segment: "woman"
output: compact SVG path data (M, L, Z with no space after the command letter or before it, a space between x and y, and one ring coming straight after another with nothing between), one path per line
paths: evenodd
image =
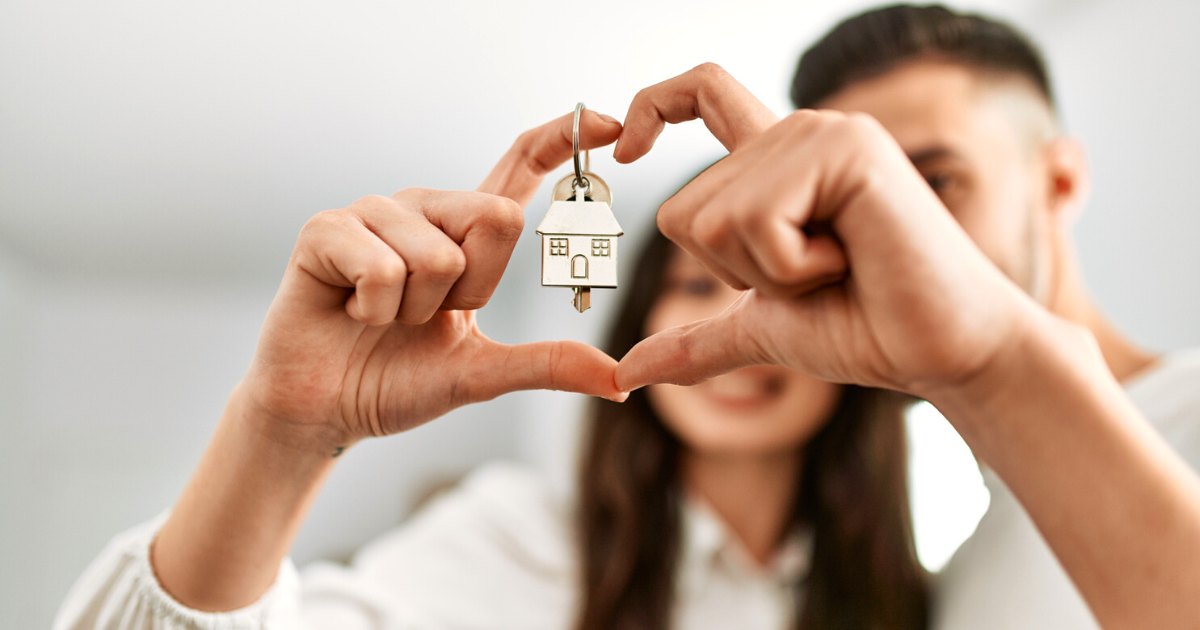
M678 598L703 598L703 592L680 590L701 569L681 558L686 525L696 526L698 505L713 511L732 538L733 559L760 570L774 562L790 580L774 613L787 619L777 628L924 628L926 610L924 573L914 555L907 499L902 397L890 392L826 384L780 367L747 368L692 387L658 385L635 391L624 404L596 398L578 492L580 498L577 526L582 537L584 603L578 625L582 629L704 627L705 621L695 615L722 615ZM637 273L605 348L612 356L621 357L646 335L716 315L741 295L712 276L693 258L656 232L637 263ZM786 554L798 544L812 555L802 559L807 575L786 575ZM751 605L724 611L742 628Z

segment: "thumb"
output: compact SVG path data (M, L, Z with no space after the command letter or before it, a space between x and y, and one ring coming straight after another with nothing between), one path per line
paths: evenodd
M462 380L473 384L466 396L470 402L489 400L513 391L540 389L575 392L622 402L629 394L617 388L614 379L616 361L595 347L575 341L547 341L516 345L509 345L490 342L472 363L472 378Z
M665 383L684 385L694 385L710 378L752 365L768 362L757 342L753 341L739 315L743 311L735 305L721 314L709 319L659 332L643 340L632 348L619 363L616 370L616 384L623 391L631 391L650 384Z

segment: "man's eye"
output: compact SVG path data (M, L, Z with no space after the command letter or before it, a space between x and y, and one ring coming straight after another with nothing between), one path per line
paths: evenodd
M925 178L929 186L933 189L935 193L941 194L953 187L956 182L954 176L945 172L926 174Z

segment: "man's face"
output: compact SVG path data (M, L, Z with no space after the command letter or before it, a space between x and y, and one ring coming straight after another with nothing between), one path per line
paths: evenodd
M1043 298L1046 266L1040 263L1048 254L1045 225L1049 199L1039 148L1053 131L1053 120L1032 89L1016 79L984 77L961 65L931 60L909 62L878 77L856 82L820 103L820 108L863 112L873 116L888 129L957 220L986 255L1017 284L1037 298Z

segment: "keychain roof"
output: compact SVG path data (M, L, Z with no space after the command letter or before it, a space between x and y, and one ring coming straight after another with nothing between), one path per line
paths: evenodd
M614 216L611 212L591 212L581 213L564 203L553 203L535 231L541 235L552 233L557 234L572 233L605 236L623 236L623 230Z

